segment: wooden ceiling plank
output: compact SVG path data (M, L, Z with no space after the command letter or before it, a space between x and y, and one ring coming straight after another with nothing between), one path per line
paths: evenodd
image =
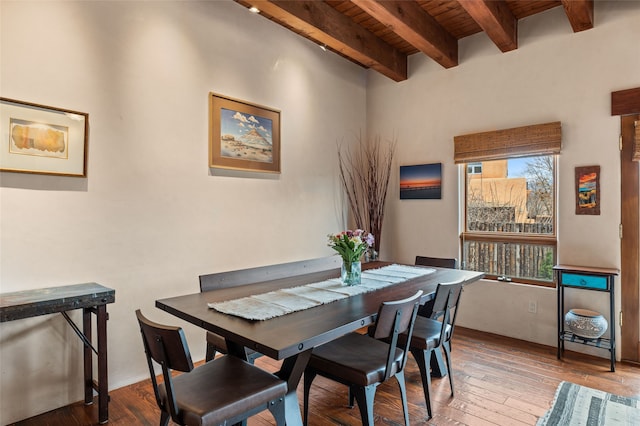
M325 45L360 64L375 70L397 82L407 80L407 56L391 46L326 3L317 1L243 0L242 4L254 6L277 21L282 22L319 43Z
M593 0L562 0L562 4L574 32L578 32L590 29L592 29L594 25L594 5Z
M492 0L458 0L460 4L466 11L478 24L498 47L502 52L506 52L517 49L517 20L510 10L507 4L502 0L498 1Z
M529 0L505 0L511 11L518 21L519 20L552 8L558 7L562 4L560 0L537 0L533 1Z
M440 26L435 19L428 14L415 2L399 1L351 0L358 6L377 20L382 22L396 34L437 62L445 68L450 68L458 65L458 47L457 40Z

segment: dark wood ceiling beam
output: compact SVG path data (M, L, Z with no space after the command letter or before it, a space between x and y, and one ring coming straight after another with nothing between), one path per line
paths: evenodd
M572 27L574 32L579 32L593 28L594 24L594 4L593 0L562 0L563 7Z
M517 49L517 20L504 0L458 0L458 2L465 10L478 24L502 52L506 52Z
M629 89L613 92L611 94L611 116L620 115L640 114L640 87L637 88Z
M254 6L277 21L281 22L321 44L326 46L363 65L369 67L398 82L407 80L407 56L389 45L372 33L360 26L325 3L320 1L242 0L241 4Z
M458 47L457 40L440 26L435 19L423 10L416 2L394 1L350 0L355 4L409 43L447 69L458 65Z

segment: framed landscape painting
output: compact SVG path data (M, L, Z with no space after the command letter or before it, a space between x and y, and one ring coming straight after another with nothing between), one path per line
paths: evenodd
M442 163L434 163L430 164L405 166L400 166L400 199L441 199L442 175Z
M219 95L211 92L209 98L210 115L209 144L209 167L260 172L280 173L280 111L274 109Z
M600 187L599 183L600 175L600 166L590 166L586 167L575 167L576 209L576 214L581 215L600 215Z
M86 177L86 162L88 131L88 114L80 112L47 106L0 97L0 170L14 172L82 177Z

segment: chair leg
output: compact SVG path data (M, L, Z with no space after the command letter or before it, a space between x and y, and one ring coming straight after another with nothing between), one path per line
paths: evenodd
M284 398L279 398L279 399L272 401L269 405L268 409L272 414L276 422L276 426L285 426L286 421L285 414L285 409Z
M311 369L306 369L304 373L304 386L303 409L303 424L306 426L308 423L309 397L309 394L311 385L317 373Z
M214 345L207 343L206 348L206 350L205 361L208 362L214 359L215 358L216 350Z
M377 384L364 387L355 385L351 391L354 394L359 407L363 426L374 426L373 415L373 406Z
M404 421L405 426L409 426L409 416L407 400L406 386L404 376L404 371L399 371L401 372L396 373L395 377L398 383L399 387L402 405L403 409Z
M421 376L427 411L428 419L432 418L432 410L430 398L431 377L430 366L431 353L432 351L416 349L411 349L411 352L419 368Z
M168 426L170 418L170 414L164 411L161 412L160 426Z
M446 344L442 346L445 358L446 366L447 366L452 398L454 395L453 374L451 367L451 356L450 349Z
M250 364L254 364L256 359L262 356L262 354L257 352L255 352L252 354L247 356L247 360Z

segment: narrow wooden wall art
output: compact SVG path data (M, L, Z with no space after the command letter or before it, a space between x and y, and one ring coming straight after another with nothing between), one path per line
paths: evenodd
M600 215L600 187L599 183L600 177L600 166L590 166L586 167L575 167L576 211L576 215Z

